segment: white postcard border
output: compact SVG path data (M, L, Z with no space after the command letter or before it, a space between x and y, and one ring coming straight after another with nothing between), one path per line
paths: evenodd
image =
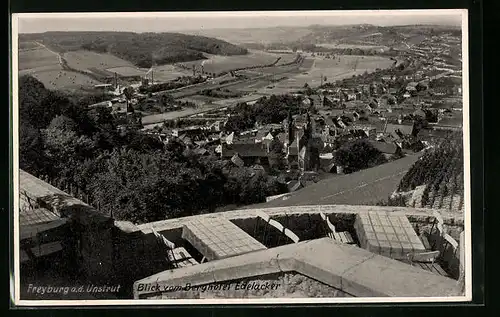
M375 14L420 15L426 16L448 14L460 14L462 18L462 38L463 120L464 170L465 185L464 202L465 259L465 295L450 297L393 297L339 298L271 298L249 299L200 299L190 300L186 299L170 300L58 300L20 300L19 235L15 233L19 232L19 195L14 195L14 210L13 217L14 227L14 243L13 247L14 263L13 274L10 278L11 299L16 306L86 306L137 305L141 306L162 305L201 305L214 304L231 305L254 304L318 304L351 303L355 304L370 303L426 303L449 302L466 302L472 300L472 272L471 215L470 161L469 100L468 9L427 9L425 10L377 10L307 11L266 11L265 16L295 16L307 14L314 16L322 16L326 14L334 16L342 15L371 16ZM139 14L145 17L205 17L209 15L216 17L248 17L258 12L233 12L141 12L87 13L32 13L12 14L11 24L12 32L12 90L13 104L12 108L13 180L14 193L19 192L19 168L18 145L19 132L18 115L18 40L19 18L59 18L118 17L135 17Z

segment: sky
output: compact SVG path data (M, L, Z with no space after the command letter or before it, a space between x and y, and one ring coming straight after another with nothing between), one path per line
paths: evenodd
M422 24L461 25L463 10L411 10L395 11L311 11L240 12L187 12L153 13L87 13L81 14L66 13L40 14L18 14L18 33L39 33L49 31L118 31L143 32L175 32L204 29L265 28L283 26L334 25L357 24L370 24L383 26L396 25Z

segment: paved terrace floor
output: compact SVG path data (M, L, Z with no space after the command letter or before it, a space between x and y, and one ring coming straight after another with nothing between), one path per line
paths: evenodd
M134 298L148 298L148 296L158 295L158 291L145 290L141 291L139 285L145 285L157 286L159 290L172 285L185 285L189 283L193 286L233 281L241 279L285 272L296 272L357 297L432 297L459 296L456 281L392 259L375 254L355 246L340 244L329 238L323 238L245 254L230 258L209 262L194 266L173 270L165 271L134 282ZM183 298L181 293L178 298ZM177 290L181 292L186 290Z
M182 237L192 245L210 261L235 256L244 253L265 249L266 247L227 219L220 217L205 219L194 219L183 227Z
M394 191L403 177L412 165L418 160L422 153L407 156L398 160L349 174L341 175L323 180L292 193L288 199L284 200L277 199L266 203L258 204L244 207L241 209L248 209L287 206L310 205L340 204L353 205L374 205L382 199L386 200Z

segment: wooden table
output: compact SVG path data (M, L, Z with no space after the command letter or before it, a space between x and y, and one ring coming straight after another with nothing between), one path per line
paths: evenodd
M361 247L375 253L395 259L400 260L406 260L407 254L425 252L426 250L420 239L417 235L408 219L405 215L399 215L388 212L369 212L367 213L361 213L356 216L355 225L356 231Z
M220 217L215 217L211 218L203 218L194 220L183 226L182 238L192 244L208 261L230 257L250 252L266 249L265 246L227 219Z

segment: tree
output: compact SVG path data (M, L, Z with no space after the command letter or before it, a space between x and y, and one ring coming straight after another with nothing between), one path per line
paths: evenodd
M63 115L58 115L51 121L48 127L50 129L58 129L62 131L73 132L77 131L77 126L74 120L71 119Z
M130 106L130 102L133 96L133 89L130 87L128 87L124 89L123 92L124 95L127 103L127 112L133 112L133 108Z
M336 163L344 167L344 171L347 173L374 166L387 162L386 159L380 151L364 140L355 140L347 143L340 147L335 154L335 159Z
M74 177L77 166L86 159L90 158L94 155L95 145L92 139L84 135L77 135L77 133L73 131L66 131L56 128L49 128L42 131L44 142L44 156L50 161L49 176L54 178L58 178L62 181L67 184L75 182Z
M161 105L165 107L170 105L174 103L175 101L175 100L171 94L168 94L166 93L161 95L160 100Z
M269 155L269 159L271 167L277 170L280 170L284 168L285 164L285 154L283 150L283 143L276 137L274 137L269 146L270 151Z
M19 167L24 170L36 175L47 175L47 169L50 164L44 154L44 147L42 135L39 130L28 124L21 124L19 131Z

